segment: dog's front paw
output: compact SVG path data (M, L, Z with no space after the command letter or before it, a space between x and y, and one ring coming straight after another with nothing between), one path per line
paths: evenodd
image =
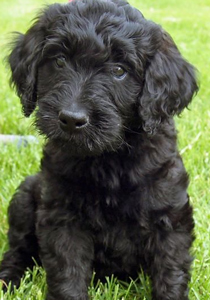
M6 292L10 284L10 290L12 291L14 288L14 286L19 287L20 282L20 278L17 273L16 275L14 271L15 270L10 269L12 270L5 270L1 272L0 273L0 290L4 290L2 291ZM13 270L13 274L12 272Z

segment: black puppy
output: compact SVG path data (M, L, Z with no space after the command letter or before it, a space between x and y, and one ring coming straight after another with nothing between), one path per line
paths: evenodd
M187 192L188 177L177 149L173 116L180 113L188 105L197 89L194 67L184 60L169 35L158 25L145 19L140 12L122 0L77 0L63 5L55 4L46 8L25 35L18 35L9 58L12 75L11 79L22 102L24 114L28 117L36 107L36 126L47 138L39 173L26 179L19 187L9 206L9 250L4 256L0 270L0 278L17 286L26 267L32 267L34 258L43 265L46 271L48 288L47 300L88 300L87 289L94 269L98 278L113 274L124 280L129 276L136 278L141 266L151 278L154 300L188 300L187 286L190 276L191 257L189 252L193 239L194 222Z

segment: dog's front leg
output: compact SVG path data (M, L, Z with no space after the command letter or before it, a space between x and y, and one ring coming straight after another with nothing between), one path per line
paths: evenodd
M188 300L188 285L190 278L190 267L192 260L189 250L193 239L190 233L184 232L174 232L176 231L169 232L158 230L149 243L148 254L150 251L150 256L148 260L150 267L150 275L152 282L153 295L152 300Z
M77 227L75 228L68 225L62 226L44 226L38 225L37 232L39 239L41 254L41 259L46 272L48 289L47 300L88 300L88 286L90 282L92 274L93 244L90 234L81 230Z

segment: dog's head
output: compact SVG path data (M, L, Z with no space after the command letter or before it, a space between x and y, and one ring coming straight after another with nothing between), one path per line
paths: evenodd
M158 25L145 19L140 12L121 0L76 0L64 5L56 4L47 7L38 17L35 23L24 35L19 33L9 58L9 62L12 72L11 81L15 86L22 103L24 114L29 117L37 105L36 123L40 131L50 138L62 143L70 143L74 153L99 153L106 151L114 150L122 144L125 130L143 130L150 134L154 133L158 128L159 124L168 120L175 114L180 114L183 109L187 107L197 89L195 70L181 55L170 36Z

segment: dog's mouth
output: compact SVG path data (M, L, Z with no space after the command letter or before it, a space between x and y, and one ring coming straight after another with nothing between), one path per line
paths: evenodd
M73 132L61 132L53 136L47 137L56 143L56 145L75 156L83 156L81 157L90 156L96 156L100 155L105 152L114 152L121 147L123 143L123 139L121 134L116 134L113 132L108 135L106 132L106 134L100 130L93 130L91 125L85 127L85 128L77 130Z
M56 144L56 147L63 148L71 154L75 156L91 156L100 155L105 152L116 151L125 143L122 127L122 121L114 115L96 117L94 116L91 118L83 113L75 113L62 111L58 113L57 117L54 115L41 113L38 109L35 124L41 134L43 134L50 140Z

